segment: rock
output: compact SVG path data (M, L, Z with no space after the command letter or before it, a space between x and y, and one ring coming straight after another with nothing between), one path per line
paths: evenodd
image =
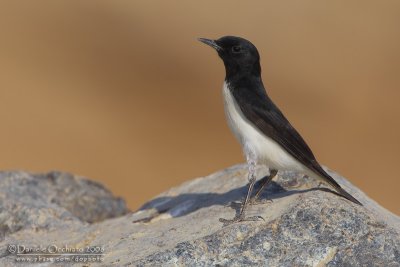
M126 214L128 210L123 199L113 197L111 193L100 184L83 178L77 177L67 173L53 172L43 175L32 175L25 172L2 172L0 175L0 238L3 240L5 235L26 229L43 230L53 230L62 227L67 227L71 224L78 224L98 222L108 218L112 218Z
M34 176L24 173L4 173L0 175L1 224L5 236L0 244L0 266L22 265L16 261L19 256L9 250L10 246L22 245L29 247L56 245L76 248L87 247L104 247L104 252L100 260L86 263L91 266L199 266L241 266L245 265L284 266L400 266L400 218L381 207L342 177L328 170L345 189L365 205L358 206L332 193L317 181L288 172L280 174L262 196L274 200L268 203L249 207L248 216L261 215L265 221L243 222L223 227L218 218L232 218L238 210L238 206L229 203L242 200L246 192L246 169L244 165L238 165L203 178L198 178L171 189L145 204L139 211L124 215L126 209L121 200L113 198L110 193L98 184L59 173L41 176ZM45 262L40 266L50 266L59 258L53 258L53 262ZM260 177L268 171L262 168L258 170Z

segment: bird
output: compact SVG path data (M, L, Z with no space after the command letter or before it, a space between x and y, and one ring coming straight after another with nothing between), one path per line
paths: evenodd
M262 190L267 187L279 171L293 171L325 182L334 188L337 194L354 203L362 205L359 201L347 192L321 167L313 153L298 131L293 127L269 96L263 84L261 73L260 56L256 46L244 38L233 36L225 36L218 39L197 38L203 43L215 49L225 65L225 77L222 90L226 119L231 130L241 145L248 167L248 179L247 194L241 204L240 210L233 219L219 219L226 225L237 222L246 221L255 221L264 218L260 216L246 217L245 212L248 205L257 203ZM261 180L261 185L252 199L252 194L256 180L256 168L260 164L268 167L270 174Z

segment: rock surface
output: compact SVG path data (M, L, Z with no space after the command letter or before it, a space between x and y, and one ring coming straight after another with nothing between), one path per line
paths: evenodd
M85 179L62 173L52 173L45 175L32 175L21 172L0 173L0 266L20 266L19 258L35 258L26 251L22 257L11 249L19 245L33 248L51 246L74 248L104 247L100 261L90 261L90 256L84 266L240 266L246 265L283 266L400 266L400 218L388 212L343 178L331 172L334 177L345 189L365 205L358 206L334 194L312 179L291 173L280 173L263 195L274 201L268 203L252 206L248 209L248 216L261 215L265 221L243 222L223 227L218 218L232 218L238 210L237 206L229 203L242 200L246 192L247 172L244 165L238 165L206 177L198 178L171 189L148 202L138 212L128 213L123 200L114 197L100 185ZM41 262L39 266L70 265L79 259L82 266L82 257L69 258L70 262L56 263L64 255L56 255L45 262ZM264 169L258 169L260 177L268 172Z
M24 229L39 230L44 230L48 231L72 224L78 224L98 222L108 218L117 217L127 213L128 210L123 199L113 197L111 193L100 184L83 178L77 177L67 173L55 172L51 172L47 174L34 175L24 172L2 172L0 175L0 240L3 240L5 236Z

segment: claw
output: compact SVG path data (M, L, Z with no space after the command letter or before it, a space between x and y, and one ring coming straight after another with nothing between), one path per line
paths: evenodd
M257 218L258 219L256 220L261 219L265 222L265 219L261 216L260 215L256 216L253 216Z
M224 227L234 223L249 221L259 221L260 219L264 221L266 220L261 216L257 216L247 217L238 216L230 220L228 219L220 218L219 221L222 222Z
M273 200L271 199L264 199L252 198L249 202L250 205L256 205L269 203L273 203Z

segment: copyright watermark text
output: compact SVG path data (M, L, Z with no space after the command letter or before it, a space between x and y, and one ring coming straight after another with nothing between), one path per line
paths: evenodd
M9 244L7 248L8 253L14 255L17 262L24 262L28 263L43 262L79 262L83 263L94 262L102 262L105 250L103 246L95 246L77 247L65 245L61 245L61 246L53 244L45 246L32 246L17 244Z

